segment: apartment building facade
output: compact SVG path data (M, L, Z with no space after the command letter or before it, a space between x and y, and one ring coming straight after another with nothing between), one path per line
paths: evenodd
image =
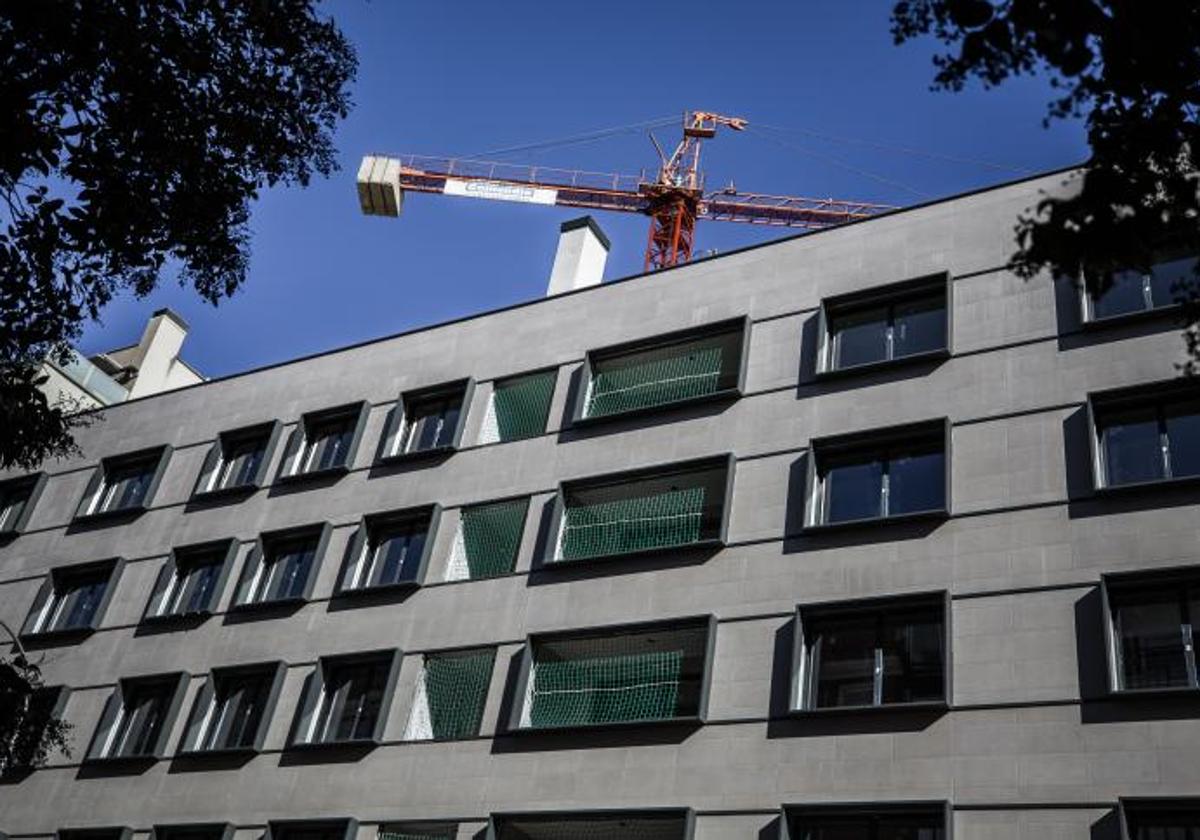
M1016 216L1068 177L1057 173L117 405L80 434L81 457L0 482L0 617L41 662L50 691L38 701L73 724L73 753L0 782L0 831L21 839L362 840L409 838L919 840L1193 840L1200 835L1200 696L1190 627L1200 608L1200 551L1194 517L1200 503L1200 403L1175 372L1183 347L1165 289L1183 261L1124 277L1104 299L1087 300L1070 278L1022 280L1006 270Z

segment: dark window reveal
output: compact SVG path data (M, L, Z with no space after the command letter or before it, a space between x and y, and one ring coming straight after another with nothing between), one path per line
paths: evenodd
M1115 272L1110 287L1097 296L1089 287L1087 294L1089 305L1088 320L1098 320L1171 306L1176 302L1176 287L1194 280L1195 257L1185 257L1156 263L1147 273L1137 270L1126 270Z
M311 680L292 741L293 746L313 746L352 743L374 743L381 737L401 657L399 651L392 650L359 655L322 658Z
M946 352L948 348L949 322L948 311L948 283L944 275L823 300L819 323L824 325L816 372L828 373Z
M1113 656L1116 673L1116 687L1123 690L1140 689L1198 688L1194 627L1200 619L1200 576L1193 575L1162 579L1128 580L1120 583L1106 582L1112 632Z
M936 807L911 809L891 807L872 810L869 806L861 810L849 808L817 809L786 814L789 840L945 840L946 834L944 810Z
M1098 405L1096 411L1099 469L1102 486L1109 487L1200 476L1200 399L1176 397L1152 398L1110 406Z
M212 678L214 682L211 704L205 711L192 750L197 751L213 751L247 749L255 747L260 727L266 725L264 718L270 701L276 676L273 670L215 672Z

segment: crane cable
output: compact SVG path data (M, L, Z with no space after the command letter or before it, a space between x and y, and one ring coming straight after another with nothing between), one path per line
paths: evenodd
M491 149L462 157L473 159L496 157L516 152L541 150L596 141L621 134L661 127L678 122L680 116L675 115L607 128L561 138L545 140L534 143Z

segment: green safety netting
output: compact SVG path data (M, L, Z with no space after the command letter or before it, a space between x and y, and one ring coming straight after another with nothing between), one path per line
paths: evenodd
M471 653L435 654L425 656L424 681L433 739L443 739L473 737L478 735L494 661L494 651L490 649Z
M658 547L683 545L700 540L706 489L702 486L592 504L566 505L558 559L571 560L637 551Z
M500 442L513 441L542 434L545 430L556 377L556 371L548 371L512 379L497 383L493 393L493 408L496 422L495 439Z
M377 840L453 840L457 832L443 829L435 829L427 831L414 830L394 831L381 829L378 833Z
M684 654L681 649L563 661L535 662L532 669L528 702L528 722L531 727L554 727L625 721L665 719L677 716L680 683Z
M592 377L584 417L604 416L705 395L718 390L722 367L723 351L722 346L665 348L658 353L641 355L636 363L596 371Z
M506 574L513 570L523 531L528 505L528 498L463 508L461 512L461 544L455 545L455 554L463 554L452 558L452 563L463 566L455 577L462 579L477 579Z

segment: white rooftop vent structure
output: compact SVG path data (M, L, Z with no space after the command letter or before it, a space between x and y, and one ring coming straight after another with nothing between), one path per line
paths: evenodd
M401 164L397 158L370 155L363 158L357 177L357 186L362 214L397 217L402 209L403 192L400 186L400 176Z
M558 244L547 292L547 297L600 284L611 243L590 214L561 224Z

